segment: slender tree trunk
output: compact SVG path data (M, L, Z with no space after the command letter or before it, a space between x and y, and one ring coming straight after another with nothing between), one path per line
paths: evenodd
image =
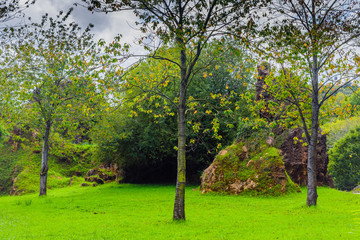
M318 121L319 123L319 109L320 109L318 97L318 75L317 56L315 55L313 56L312 79L312 115L311 130L311 134L309 142L308 152L307 173L308 177L307 190L307 205L312 206L317 204L317 184L316 163L317 157L316 150L318 134L319 126Z
M179 101L178 116L178 142L177 165L177 175L176 192L174 206L173 220L185 220L185 194L186 172L186 131L185 127L186 119L185 113L186 109L186 89L187 85L186 66L186 54L184 48L181 51L181 81Z
M318 134L318 116L319 112L318 107L313 106L311 135L310 142L308 149L307 176L308 174L307 193L307 205L309 206L316 205L317 203L317 182L316 165L317 157L316 150Z
M51 128L51 121L49 120L47 121L46 122L46 126L45 133L43 137L42 157L41 165L40 178L40 191L39 195L46 195L47 186L47 181L48 163L49 143L49 139Z

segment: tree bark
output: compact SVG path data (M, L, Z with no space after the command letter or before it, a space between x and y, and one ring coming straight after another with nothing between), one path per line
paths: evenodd
M307 173L308 177L307 190L307 204L308 206L312 206L317 204L317 184L316 163L317 157L316 150L318 134L318 115L319 113L318 106L313 106L312 111L312 123L311 134L310 143L308 149L308 154Z
M185 220L185 194L186 172L186 130L185 128L186 118L185 114L186 110L186 90L187 84L186 57L186 53L184 49L181 49L180 53L181 59L181 82L179 99L178 116L178 142L177 165L177 178L175 200L174 205L173 220Z
M51 128L51 121L49 120L47 121L46 122L46 126L45 133L43 137L42 157L41 165L40 178L40 191L39 196L46 195L47 187L47 181L48 163L49 143L49 139Z
M311 135L309 141L308 155L307 170L308 179L307 188L307 205L312 206L317 204L317 184L316 163L317 157L316 152L317 140L318 136L319 124L318 125L319 119L319 109L320 109L318 97L318 70L317 55L315 54L313 55L312 78L312 101L311 105L312 109Z
M177 167L177 175L176 192L174 206L173 220L185 220L185 194L186 172L186 148L185 117L185 109L180 106L178 114L178 144Z

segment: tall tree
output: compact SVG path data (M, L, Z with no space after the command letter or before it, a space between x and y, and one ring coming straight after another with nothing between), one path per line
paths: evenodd
M125 180L130 182L153 181L168 181L175 178L176 154L176 119L178 92L180 78L176 66L168 61L160 61L150 58L141 62L134 70L129 72L123 85L126 90L122 97L122 106L103 121L95 135L95 141L101 145L100 149L104 160L109 159L117 161L125 171ZM207 46L199 60L198 65L209 64L208 59L216 56L209 66L204 66L202 72L193 78L192 87L188 89L186 103L188 107L186 128L187 136L187 179L194 182L200 180L199 171L203 170L213 159L216 152L224 146L231 144L235 137L239 115L247 108L243 106L240 94L244 93L247 88L247 83L253 79L249 72L252 66L248 56L243 48L233 41L226 41L214 40ZM176 54L176 48L163 47L160 51L169 58Z
M2 78L0 89L4 92L6 88L9 93L4 100L6 106L3 110L3 118L8 118L9 122L16 123L23 122L40 132L43 140L40 179L40 195L46 195L46 190L48 167L49 145L50 139L54 126L70 122L66 120L80 113L85 114L91 113L91 109L96 105L96 100L101 97L100 85L94 82L98 77L94 69L96 65L93 56L97 56L97 49L92 40L89 27L83 31L76 23L65 23L71 11L65 13L61 12L55 19L44 15L41 22L28 25L17 30L9 30L9 39L4 52L6 66L1 70L8 73L6 78ZM71 127L75 123L69 123L66 127Z
M263 44L258 51L277 60L284 68L289 67L296 71L301 71L300 75L310 82L309 92L311 100L311 116L308 123L300 106L301 102L294 102L302 119L302 124L309 147L307 169L308 178L307 193L307 206L317 205L316 154L316 147L319 128L319 116L320 110L324 103L342 87L354 78L354 54L351 47L360 34L360 2L355 0L274 0L267 10L271 10L268 16L273 20L267 22L263 32ZM283 77L292 77L284 71ZM294 96L296 100L299 96Z
M174 0L137 0L133 1L121 0L83 0L90 11L111 12L116 12L124 10L132 10L140 20L137 22L144 34L148 34L143 39L143 43L147 43L154 36L159 38L160 42L173 44L177 48L176 60L159 55L156 50L151 52L151 57L161 60L168 61L176 65L180 76L177 106L178 149L177 156L178 168L173 217L174 220L185 220L185 194L186 172L186 113L187 107L186 102L188 89L196 72L197 63L204 47L210 39L220 35L236 33L240 34L245 27L251 23L248 13L256 6L260 3L265 1L250 1L242 0L238 1L228 0L198 0L194 1Z

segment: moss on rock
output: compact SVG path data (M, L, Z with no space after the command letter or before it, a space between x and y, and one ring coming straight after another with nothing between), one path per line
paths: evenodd
M252 149L251 153L243 142L238 142L221 151L216 157L214 161L203 173L201 184L201 189L202 193L213 192L217 192L233 194L270 195L277 196L289 192L300 191L299 187L291 181L285 170L284 164L281 157L278 149L264 145L258 148L258 152Z

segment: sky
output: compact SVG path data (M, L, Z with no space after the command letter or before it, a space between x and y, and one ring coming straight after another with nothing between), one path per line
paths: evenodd
M69 8L74 7L74 10L70 17L70 21L74 21L84 28L90 23L94 24L92 31L96 40L101 38L106 40L106 42L112 41L114 37L121 33L122 37L122 42L127 43L131 45L131 51L137 54L141 54L145 52L142 46L135 45L136 39L139 38L141 33L135 24L136 18L134 14L130 11L111 13L106 14L104 13L92 13L85 8L80 6L75 7L74 2L81 2L81 0L37 0L36 3L23 11L26 17L30 17L34 22L40 21L41 17L46 13L54 17L61 11L66 12ZM11 22L6 24L12 24Z

